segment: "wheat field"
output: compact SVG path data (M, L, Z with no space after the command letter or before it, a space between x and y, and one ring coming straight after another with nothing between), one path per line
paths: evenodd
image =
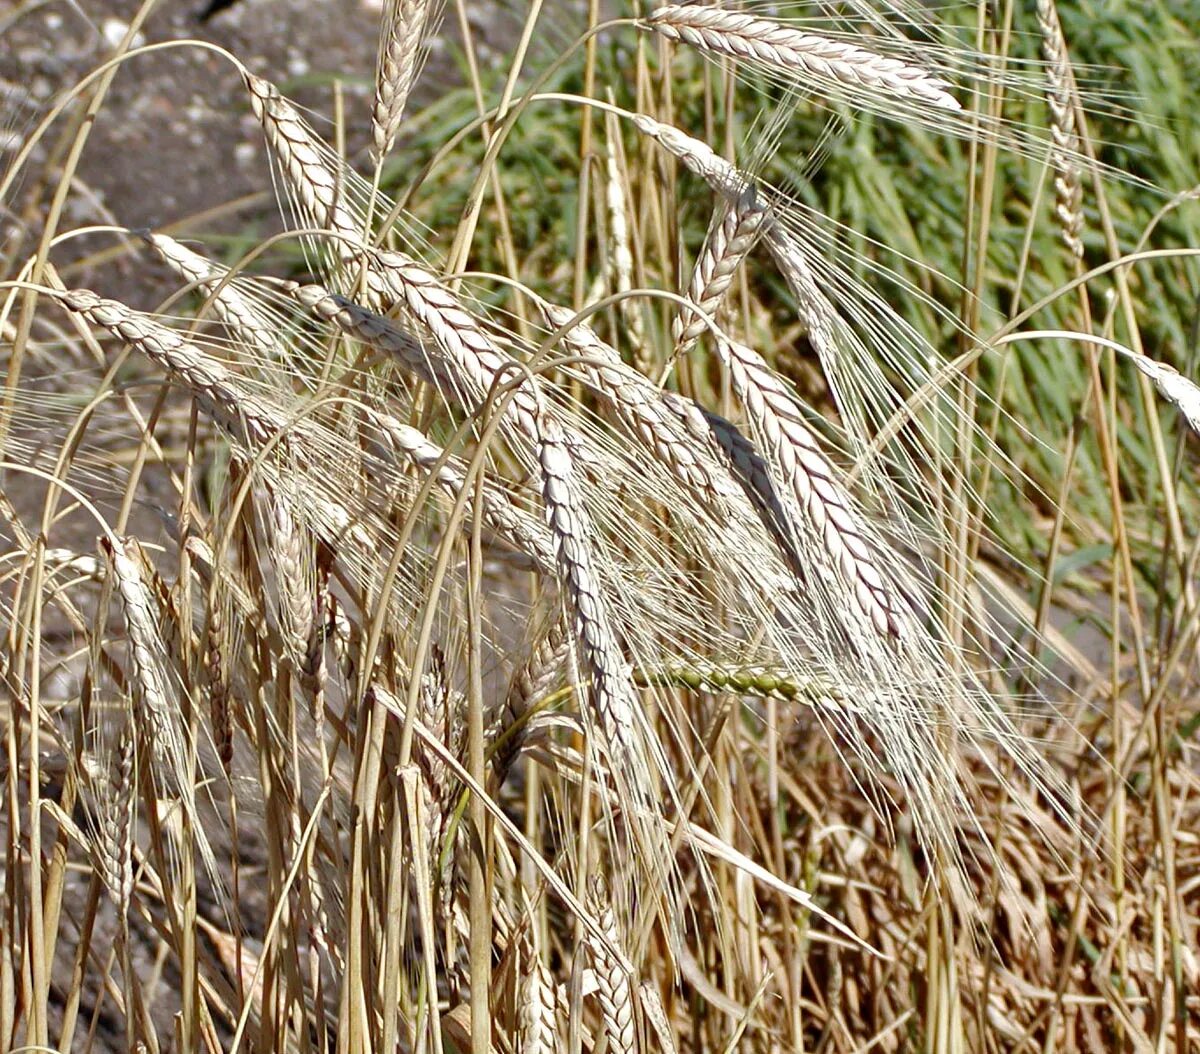
M1196 304L1200 235L1187 17L1165 0L1144 7L1145 40L1107 52L1135 16L1077 0L628 3L381 0L374 68L325 70L320 50L289 71L144 4L105 20L85 2L70 8L99 42L91 71L63 76L42 99L13 88L1 99L0 682L3 752L0 1050L25 1051L569 1052L1200 1051L1200 752ZM141 68L187 54L259 152L203 140L230 170L258 157L256 194L206 187L207 208L173 215L172 165L203 109L126 103ZM148 189L111 210L89 184L90 164L132 164ZM0 16L20 76L33 23L55 6L27 2Z

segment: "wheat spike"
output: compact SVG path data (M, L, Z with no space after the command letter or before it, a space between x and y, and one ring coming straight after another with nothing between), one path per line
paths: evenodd
M609 221L610 262L617 293L627 293L634 288L634 259L625 183L622 174L618 122L612 114L606 116L607 146L605 154L605 198ZM623 297L619 302L618 307L632 344L635 365L640 369L646 369L645 336L641 304L633 297Z
M95 324L111 331L184 383L212 416L236 438L247 438L254 446L261 446L277 434L286 432L286 419L273 408L242 390L230 372L176 332L148 317L139 314L117 301L103 298L89 290L78 289L62 294L61 299L67 308L83 315ZM285 433L282 443L285 447L288 441Z
M302 204L317 225L358 241L361 237L359 226L343 203L344 195L340 172L333 169L322 148L322 144L289 101L282 96L273 84L246 71L242 75L250 95L251 108L263 127L268 144L288 184L299 197Z
M704 504L724 516L733 516L740 490L718 462L706 454L705 448L697 445L695 437L705 432L700 410L688 401L661 391L639 373L625 365L612 347L601 340L588 325L579 323L568 329L561 339L569 351L585 360L578 367L601 394L614 414L676 478L681 482ZM557 306L542 303L542 310L551 326L558 328L572 320L573 312Z
M560 1048L558 1041L558 1019L556 1011L557 986L539 951L531 934L522 939L520 960L518 1028L519 1032L518 1054L555 1054Z
M314 623L314 595L309 572L311 553L305 553L307 533L296 520L288 500L279 491L272 491L268 504L267 531L269 548L275 569L279 620L285 645L297 669L301 668L307 654Z
M775 21L715 7L692 5L668 5L652 10L645 23L654 32L706 52L754 61L770 68L824 80L850 89L866 89L896 98L914 100L953 112L962 109L958 102L948 91L949 85L919 67L869 51L863 47L804 32Z
M184 755L183 740L171 699L173 695L168 686L162 645L151 596L143 581L140 568L142 561L136 539L128 538L118 543L106 538L101 543L109 562L115 586L120 597L139 712L147 724L157 759L167 763L169 774L176 777L185 775L181 766Z
M564 623L557 619L540 638L527 659L512 678L507 693L490 720L488 740L497 746L491 758L496 785L502 784L520 752L529 731L528 716L530 708L546 695L564 675L564 669L569 657L570 645Z
M740 267L767 226L770 210L760 201L754 185L748 185L731 206L726 208L711 228L695 265L688 290L688 299L708 318L715 318ZM680 356L691 350L707 329L705 317L683 309L674 324L675 355Z
M1054 172L1055 214L1062 229L1063 242L1074 257L1082 258L1084 250L1081 234L1083 225L1081 172L1078 164L1079 144L1073 100L1073 80L1065 39L1054 0L1037 0L1036 13L1046 64L1047 102L1051 117L1050 128L1052 143L1051 162Z
M549 417L540 422L538 452L547 521L553 536L560 578L570 609L584 667L591 680L591 692L606 741L625 755L621 760L639 758L639 744L634 734L637 706L630 670L620 650L592 558L592 526L583 504L571 457L559 424Z
M616 1054L633 1054L637 1046L632 989L630 979L625 969L602 943L589 935L589 939L597 983L596 993L600 1005L601 1015L611 1050ZM620 949L622 944L614 913L608 903L599 903L599 895L594 892L592 900L599 927L613 946Z
M381 161L391 151L401 124L406 103L418 71L419 46L430 6L429 0L388 0L382 15L379 52L376 67L374 104L372 110L372 134L376 160Z
M235 337L263 355L272 356L277 350L278 340L275 330L254 304L230 282L221 287L221 281L228 272L226 268L211 261L169 236L151 232L142 232L143 239L178 276L210 293L217 291L212 301L214 312Z
M828 557L852 589L855 603L877 633L897 638L904 636L908 622L901 602L879 566L880 546L868 540L869 529L837 478L837 471L822 451L789 391L756 351L722 337L715 342L721 359L730 371L733 385L764 445Z

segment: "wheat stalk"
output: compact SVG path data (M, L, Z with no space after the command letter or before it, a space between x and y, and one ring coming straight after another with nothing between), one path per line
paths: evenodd
M376 159L380 162L391 151L401 124L405 106L412 86L417 76L419 47L430 5L428 0L388 0L382 15L379 51L376 66L375 93L372 111L372 135Z
M1063 241L1074 257L1082 258L1084 250L1081 234L1083 224L1081 175L1078 162L1079 144L1073 100L1073 78L1065 40L1054 0L1037 0L1036 13L1046 64L1047 102L1051 117L1050 128L1052 142L1051 163L1054 171L1055 213L1062 229Z
M869 51L863 47L801 31L775 21L727 10L719 6L667 5L653 10L643 24L668 39L680 41L705 52L758 62L768 68L816 78L852 89L866 89L900 99L917 101L950 111L961 110L960 104L948 91L949 85L919 67Z
M691 350L707 328L706 319L714 319L739 269L768 224L769 208L760 201L754 185L748 185L733 204L724 210L709 232L695 265L687 294L688 298L699 310L699 314L683 309L674 324L675 356L681 356Z

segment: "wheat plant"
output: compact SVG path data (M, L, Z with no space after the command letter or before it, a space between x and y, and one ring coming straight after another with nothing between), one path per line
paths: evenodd
M521 5L510 50L481 63L474 3L384 2L375 65L336 84L336 127L292 98L280 74L198 39L137 40L156 20L147 2L107 59L13 135L0 201L13 223L0 274L0 614L4 776L0 1047L15 1050L446 1052L1200 1050L1200 905L1195 450L1200 391L1173 333L1195 280L1195 243L1156 238L1196 197L1114 154L1093 130L1138 120L1137 105L1072 63L1077 4L755 3ZM112 83L161 50L199 50L260 131L283 230L206 239L205 215L150 231L144 214L74 225L77 173ZM922 156L957 196L954 251L921 256L918 242L942 221L929 197L893 194ZM438 99L421 87L433 46L463 55L468 83Z

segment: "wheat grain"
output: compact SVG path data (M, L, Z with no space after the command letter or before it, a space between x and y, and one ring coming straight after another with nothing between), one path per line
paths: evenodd
M710 230L695 265L687 294L689 299L699 310L701 315L683 309L674 324L675 356L681 356L691 350L707 328L706 318L711 319L715 317L740 267L767 226L770 210L759 200L755 187L749 184L733 204L726 208Z
M775 21L730 11L718 6L668 5L653 10L644 23L653 31L706 52L756 62L772 70L787 71L850 89L867 90L895 98L920 102L948 111L958 111L962 107L948 91L949 85L918 67L895 58L884 57L859 46L800 31Z
M372 134L376 160L381 161L391 151L401 124L405 106L418 71L419 47L430 5L428 0L388 0L382 15L379 52L376 65L375 92L372 114Z

